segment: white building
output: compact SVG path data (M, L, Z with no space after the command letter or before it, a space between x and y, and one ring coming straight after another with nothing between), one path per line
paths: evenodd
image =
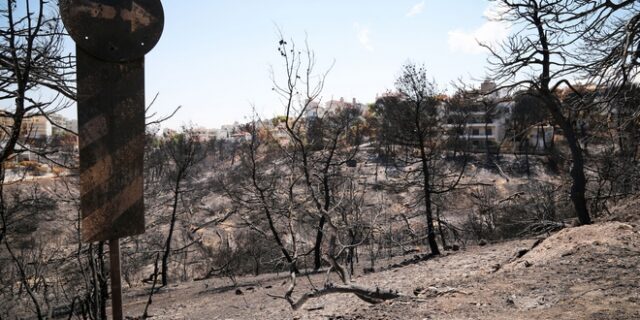
M473 146L482 146L486 143L500 144L505 137L506 133L508 117L510 117L513 104L513 102L500 102L491 110L469 112L465 126L464 137L470 141ZM488 111L490 114L486 115Z
M52 128L52 135L66 134L70 131L77 133L78 129L77 120L73 119L69 119L61 115L57 114L52 114L48 116L52 123L53 121Z
M352 98L352 102L346 102L342 96L339 100L330 100L325 103L324 109L328 112L336 113L343 109L352 108L358 109L361 112L365 112L366 106L355 99L357 98Z
M212 129L201 127L197 127L199 128L193 128L192 131L193 135L198 139L198 141L204 142L209 141L213 139L216 139L218 133L216 129Z
M305 117L308 118L316 118L323 117L325 113L326 110L322 107L321 107L319 103L314 101L310 101L312 102L308 102L308 103L305 110Z
M238 131L239 131L240 124L238 122L234 122L234 124L228 125L222 125L220 129L216 131L216 138L219 139L231 139L233 134L234 134Z
M46 116L41 114L37 114L33 115L27 115L22 121L20 134L23 138L40 139L49 139L51 136L61 134L67 133L67 131L77 132L77 120L70 119L58 114L47 114ZM0 131L0 135L4 135L13 124L13 118L8 115L3 111L0 115L0 124L5 130Z
M48 139L52 134L52 124L44 116L40 115L30 116L23 118L20 131L21 136L30 138L39 139ZM13 125L13 119L9 118L9 122Z
M485 148L487 144L494 147L501 146L506 137L510 119L512 115L514 103L513 101L506 101L498 103L489 110L481 111L459 112L464 115L465 122L459 136L462 139L468 140L473 148ZM529 145L539 151L543 150L551 144L554 137L554 126L546 124L529 127L525 134ZM452 129L460 124L449 124L446 126Z

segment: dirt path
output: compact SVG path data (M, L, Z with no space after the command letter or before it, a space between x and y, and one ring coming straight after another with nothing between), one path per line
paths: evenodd
M354 278L359 285L398 290L403 298L376 305L370 305L353 296L344 294L333 295L310 301L302 310L292 311L285 301L267 295L282 295L286 288L285 279L271 279L267 276L239 280L253 283L241 287L242 294L238 295L225 279L180 284L156 296L150 310L155 319L631 319L640 319L640 227L636 224L611 222L562 230L532 248L536 240L523 240L472 248L401 268L389 270ZM141 315L146 300L141 291L133 291L128 294L127 315ZM320 283L321 274L310 278ZM303 283L298 290L309 289Z

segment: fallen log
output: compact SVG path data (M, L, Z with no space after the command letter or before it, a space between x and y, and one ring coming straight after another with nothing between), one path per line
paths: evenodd
M321 288L304 294L296 301L290 298L287 298L293 309L297 310L303 306L309 299L321 297L329 294L342 293L350 293L355 295L363 301L373 304L381 303L387 300L398 298L400 296L397 291L389 290L382 290L378 288L373 289L361 287L353 285L338 285L328 284Z

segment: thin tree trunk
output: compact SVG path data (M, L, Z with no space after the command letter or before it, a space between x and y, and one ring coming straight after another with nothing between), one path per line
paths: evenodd
M152 303L152 298L156 288L158 273L158 263L159 253L158 253L155 260L154 267L153 280L152 285L147 302L145 306L144 311L142 317L142 319L146 319L151 317L148 313L148 309L149 307Z
M441 239L443 248L445 248L447 247L445 237L444 230L443 230L440 216L440 212L441 210L439 206L436 209L436 218L438 222L438 226Z
M570 192L570 197L574 206L580 224L583 225L590 224L591 221L586 202L586 179L584 171L584 164L583 151L579 144L575 131L569 122L561 113L555 104L546 103L549 109L556 122L561 126L570 149L573 163L571 167L570 174L572 180L572 184Z
M431 194L430 185L430 173L428 165L428 161L425 149L424 137L423 137L419 122L419 114L416 114L416 117L419 147L420 149L421 161L423 177L423 187L427 225L427 239L432 255L439 255L440 253L437 243L435 233L433 219Z
M167 286L168 282L168 262L171 250L171 242L177 218L177 211L179 196L179 187L181 179L181 175L179 172L176 182L174 190L174 198L172 210L172 214L170 223L170 227L166 242L165 247L164 253L162 259L162 287Z
M295 273L299 273L296 263L293 258L288 251L286 247L282 241L276 228L271 211L267 203L267 197L263 188L261 188L258 182L257 172L257 168L255 156L256 149L254 145L255 141L252 137L252 143L250 151L250 156L252 167L252 182L254 187L258 192L259 197L271 232L284 257L290 265L290 267Z
M326 220L324 216L322 216L319 221L314 248L314 271L318 271L320 269L321 265L321 247L324 233L323 230Z
M580 146L574 129L570 122L562 113L560 109L560 101L550 89L551 71L551 61L549 43L546 32L544 29L544 23L540 18L537 6L531 18L536 28L542 49L542 70L540 78L540 92L547 108L550 112L556 123L560 124L571 151L573 163L570 173L573 181L570 193L570 196L577 214L580 224L584 225L591 223L585 197L586 189L586 179L584 169L583 151Z
M265 214L266 214L270 230L275 240L288 263L291 265L291 268L294 272L299 273L295 262L286 248L279 235L276 229L270 211L265 205Z

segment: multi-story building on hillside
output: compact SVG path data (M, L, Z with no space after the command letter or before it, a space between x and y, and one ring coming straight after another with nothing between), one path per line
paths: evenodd
M37 139L48 139L52 134L52 124L44 115L29 115L22 119L20 134L22 138ZM0 115L0 126L2 126L2 130L0 130L0 136L6 136L7 133L10 132L14 122L12 117L8 116L4 111Z
M350 102L345 101L345 99L341 97L339 100L330 100L325 103L324 109L328 112L336 113L342 110L349 108L355 108L361 112L365 111L365 105L357 101L356 98L352 98L352 101Z
M218 133L216 129L211 129L202 127L198 127L192 129L194 135L199 141L204 142L217 138Z
M483 147L487 144L499 146L505 137L507 129L507 122L511 112L512 102L501 102L492 106L490 110L476 111L471 111L466 115L465 128L463 135L465 139L469 140L473 147Z
M356 109L362 112L366 112L366 105L357 101L356 98L352 98L351 102L344 101L346 100L342 97L338 100L330 100L325 102L321 104L315 101L308 102L304 114L305 118L322 118L326 113L335 114L345 109Z
M326 112L325 108L321 107L319 103L315 101L309 101L311 102L307 102L307 103L304 116L307 118L319 118L323 117L325 112Z
M21 122L18 145L14 148L15 153L11 155L9 159L16 161L21 161L25 160L36 161L43 163L70 163L77 157L78 151L78 137L75 133L77 132L77 120L70 120L59 114L31 114L24 117ZM3 146L8 140L8 134L11 134L14 122L13 116L5 111L0 111L0 146ZM47 156L41 155L47 152Z
M46 116L41 114L36 114L34 115L28 115L23 118L20 130L20 134L22 138L35 139L43 139L47 140L53 136L69 134L72 132L77 132L77 120L72 120L58 114L47 114ZM13 119L6 111L0 111L0 125L3 130L0 130L0 137L7 134L13 124Z
M530 127L525 132L515 133L510 131L510 121L513 115L515 103L511 98L501 96L494 83L489 80L485 80L477 91L472 91L467 93L471 98L460 106L446 108L448 104L442 103L440 108L448 127L452 129L457 126L463 126L457 130L460 138L468 141L471 149L484 150L488 148L502 148L506 145L512 144L507 135L515 134L526 139L529 148L533 148L537 151L541 151L550 146L554 136L554 126L544 123Z
M78 131L78 127L77 120L73 119L69 119L61 115L57 114L50 114L48 116L52 125L52 129L51 131L53 136L60 135L69 134L69 131L77 133Z

